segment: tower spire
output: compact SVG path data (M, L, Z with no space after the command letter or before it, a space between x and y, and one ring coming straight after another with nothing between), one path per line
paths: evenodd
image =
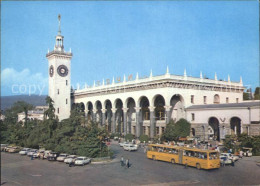
M61 15L59 13L58 18L59 22L59 26L58 35L61 35Z

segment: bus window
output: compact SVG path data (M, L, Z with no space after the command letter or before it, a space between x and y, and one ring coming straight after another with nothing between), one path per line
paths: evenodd
M212 152L210 153L209 154L209 158L210 160L214 159L218 159L219 157L219 153L217 152Z

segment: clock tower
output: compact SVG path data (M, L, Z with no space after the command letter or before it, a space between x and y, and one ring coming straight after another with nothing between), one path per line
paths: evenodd
M49 70L49 95L52 99L54 101L55 115L57 115L60 121L64 119L69 118L70 114L71 106L71 71L70 73L71 66L70 62L71 64L72 53L70 52L65 52L63 42L64 38L61 34L60 23L61 17L59 14L58 18L59 22L59 28L58 33L53 51L47 53L46 56L48 60L49 66L48 64Z

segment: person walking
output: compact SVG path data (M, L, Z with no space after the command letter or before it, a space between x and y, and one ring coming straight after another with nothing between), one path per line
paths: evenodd
M122 155L121 157L121 160L120 160L122 168L124 165L124 159Z
M130 166L129 159L127 159L126 162L126 168L129 168Z

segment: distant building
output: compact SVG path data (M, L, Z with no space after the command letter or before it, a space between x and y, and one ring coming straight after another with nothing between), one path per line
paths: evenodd
M48 106L36 106L34 110L29 110L28 113L28 119L31 120L43 120L44 118L44 113L48 108ZM25 114L23 111L22 113L18 113L18 122L21 122L19 121L24 122L25 120Z

